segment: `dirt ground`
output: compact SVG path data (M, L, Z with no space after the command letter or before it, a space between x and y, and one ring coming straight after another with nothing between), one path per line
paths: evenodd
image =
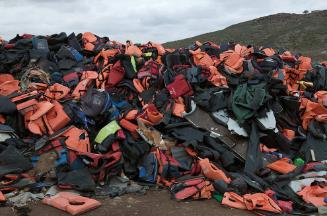
M165 190L159 191L148 191L146 195L126 195L112 199L107 199L101 200L102 206L90 212L83 214L83 216L106 216L110 215L129 216L135 216L139 215L144 216L167 216L171 215L186 216L201 216L199 215L214 216L220 215L229 216L240 216L255 215L250 212L241 210L226 208L213 199L201 201L178 202L171 200L169 192ZM40 203L34 203L29 206L31 210L27 215L32 216L65 216L69 215L62 211ZM0 216L11 216L22 215L8 207L0 208Z

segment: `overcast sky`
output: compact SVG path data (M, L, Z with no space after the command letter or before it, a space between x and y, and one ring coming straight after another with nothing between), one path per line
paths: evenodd
M58 33L64 31L68 33L73 32L77 33L80 32L90 31L101 36L108 36L110 39L124 41L129 38L135 42L145 42L149 41L164 42L180 39L225 28L230 25L262 16L283 12L294 13L301 13L305 10L314 10L327 9L327 0L163 0L159 1L147 0L0 0L0 33L6 40L14 37L16 33L49 34Z

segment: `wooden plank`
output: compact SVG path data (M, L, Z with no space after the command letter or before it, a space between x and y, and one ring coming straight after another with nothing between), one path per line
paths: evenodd
M231 133L226 127L215 122L208 113L203 110L199 108L197 108L193 113L185 117L191 124L198 128L201 128L206 130L210 132L210 135L219 139L220 140L229 147L240 160L244 161L246 157L246 153L248 144L248 140L244 138L237 135Z

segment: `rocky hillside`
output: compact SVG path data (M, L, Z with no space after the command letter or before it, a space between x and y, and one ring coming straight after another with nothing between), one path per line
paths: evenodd
M320 11L316 11L306 14L293 14L283 13L267 16L244 22L230 26L222 30L216 31L181 40L165 43L166 47L176 48L178 47L187 46L196 40L204 42L209 40L218 43L222 43L230 41L240 42L244 44L250 44L268 46L276 48L283 48L308 55L314 58L314 60L327 60L327 10L322 10Z

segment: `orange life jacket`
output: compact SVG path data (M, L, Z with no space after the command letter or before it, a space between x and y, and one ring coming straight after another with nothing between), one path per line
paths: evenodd
M85 197L73 193L67 192L59 192L59 193L51 197L47 197L42 200L42 203L49 205L67 212L73 215L81 214L93 209L94 209L100 206L101 204L99 201Z
M317 207L322 206L326 206L326 202L324 200L327 196L327 186L322 187L318 185L313 185L315 186L307 186L305 187L299 192L297 194L302 197L302 198L305 202L310 203Z
M120 51L119 49L111 49L109 50L103 50L98 53L99 54L95 56L93 60L94 63L97 63L100 58L103 58L103 66L104 66L108 65L109 61L110 56L111 57L113 57L121 52Z
M62 105L57 101L53 101L52 104L53 102L54 107L47 112L46 115L45 122L47 126L49 133L50 134L51 134L65 127L71 120L67 114L66 114Z
M282 213L282 211L281 209L270 197L263 193L258 193L254 194L246 194L243 196L245 205L248 210L260 210L277 213Z
M72 127L69 129L64 133L61 135L67 138L65 141L66 144L68 148L77 152L82 153L86 153L91 152L91 148L89 139L87 131L83 130L85 129L80 129L76 127Z
M5 202L6 200L6 198L3 194L1 190L0 193L0 202Z
M154 104L147 104L143 107L143 111L142 113L138 115L137 119L141 121L147 126L151 126L156 124L160 122L163 117L163 113L162 115L157 109Z
M83 32L82 39L84 46L84 48L89 51L93 51L93 50L95 46L96 45L94 45L97 40L97 38L93 33L89 32L85 32L84 34Z
M261 50L268 56L271 56L275 54L275 53L274 49L270 48L265 48Z
M15 92L20 90L19 84L19 80L15 80L13 76L10 74L0 74L0 96L7 96Z
M158 55L162 56L163 55L164 55L166 51L162 45L157 43L151 42L152 41L148 42L147 46L156 48L158 52Z
M283 174L286 174L295 170L296 166L288 162L289 159L287 158L283 158L267 165L268 168Z
M133 135L137 134L137 130L138 126L135 124L131 122L124 118L119 121L119 125L129 131L133 134L135 134Z
M233 192L225 192L223 197L222 204L233 208L252 210L260 210L277 213L282 213L281 209L270 197L263 193L249 194L245 194L243 197Z
M47 90L45 92L45 96L51 99L59 100L65 97L69 94L70 90L71 89L67 87L58 83L55 83L55 84L47 88Z
M184 101L182 97L179 97L173 100L175 100L175 103L173 104L172 113L173 114L176 116L181 117L183 117L183 115L185 112L185 106Z
M214 65L214 63L210 56L207 53L203 52L199 49L198 49L195 51L190 50L190 52L193 56L193 60L195 64L196 65L200 65L204 66L209 67Z
M222 204L233 208L242 209L247 209L243 200L243 197L233 192L225 192L222 200Z
M285 51L284 53L280 55L281 59L286 62L296 62L296 59L294 55L292 55L292 53L288 51Z
M306 98L301 98L301 101L300 110L304 110L304 112L301 117L302 121L302 125L305 130L307 129L309 124L312 119L316 119L322 122L327 122L327 108L322 105L318 103L313 102Z
M226 77L221 74L217 69L215 66L211 66L209 67L210 73L210 77L209 75L208 81L209 81L214 85L218 87L227 87L228 85L227 86L227 81Z
M126 49L125 54L132 56L140 57L142 56L142 52L138 47L134 45L129 45L131 46L127 46Z
M237 53L242 57L248 57L252 52L253 54L253 48L248 48L245 46L239 45L241 44L236 44L234 49L236 53Z
M310 57L301 56L298 58L299 64L297 68L299 70L304 74L306 74L308 70L311 70L312 69L312 65L311 63L312 61Z
M225 175L225 173L213 164L210 162L208 158L204 158L206 159L200 159L199 164L202 170L204 176L205 176L211 180L222 180L228 184L231 182L231 179Z
M81 80L75 88L73 92L72 93L72 97L73 95L74 99L78 99L82 96L86 94L87 89L91 83L93 81L91 80L96 80L98 77L98 73L95 71L84 71L82 75Z
M224 65L227 69L233 73L238 74L243 72L243 62L244 58L241 57L240 54L234 51L230 50L229 50L220 54L220 61L222 61Z
M314 95L315 99L317 99L318 103L326 107L327 107L327 91L317 91Z

